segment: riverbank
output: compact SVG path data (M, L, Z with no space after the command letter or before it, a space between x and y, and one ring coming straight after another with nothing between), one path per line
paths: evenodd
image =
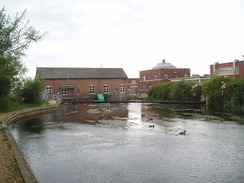
M24 182L24 181L20 172L19 166L16 160L15 159L13 151L11 147L11 145L8 139L1 122L0 125L0 182L22 183ZM0 119L2 120L2 116L4 115L0 115Z
M50 101L50 105L45 107L36 107L23 110L20 110L6 113L0 114L0 182L22 183L23 182L37 182L37 181L31 170L25 160L22 154L19 150L15 141L9 131L5 122L10 123L15 121L16 120L44 112L55 109L55 103Z

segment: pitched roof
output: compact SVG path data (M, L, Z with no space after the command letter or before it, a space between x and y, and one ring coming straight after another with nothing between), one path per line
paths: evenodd
M64 68L46 67L37 67L37 74L40 73L41 77L44 79L68 79L66 78L73 79L95 79L99 78L104 79L113 79L117 78L124 79L128 78L126 74L122 68Z

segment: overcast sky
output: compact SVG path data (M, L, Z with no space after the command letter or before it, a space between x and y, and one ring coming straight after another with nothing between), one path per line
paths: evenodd
M108 67L123 68L128 77L139 77L139 71L151 69L153 67L164 59L168 62L179 68L191 68L191 74L199 74L201 75L210 73L209 65L215 62L231 62L235 59L243 60L244 50L244 0L0 0L0 6L5 8L7 14L14 18L17 12L21 13L27 8L27 12L25 18L30 20L30 24L42 32L48 31L47 36L40 42L32 44L26 54L28 56L22 59L29 71L26 76L34 77L36 67Z

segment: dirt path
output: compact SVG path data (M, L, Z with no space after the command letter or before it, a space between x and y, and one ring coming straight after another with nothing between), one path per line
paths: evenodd
M22 177L20 172L19 167L14 157L13 151L12 151L10 143L7 138L6 134L2 125L2 122L0 125L0 182L3 183L23 183L24 181ZM4 115L0 115L0 120L2 120Z

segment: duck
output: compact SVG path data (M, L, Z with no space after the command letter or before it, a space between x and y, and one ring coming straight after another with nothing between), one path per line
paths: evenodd
M154 123L153 125L149 125L150 128L154 128L155 127Z
M186 135L186 130L185 130L181 132L180 131L179 135Z

